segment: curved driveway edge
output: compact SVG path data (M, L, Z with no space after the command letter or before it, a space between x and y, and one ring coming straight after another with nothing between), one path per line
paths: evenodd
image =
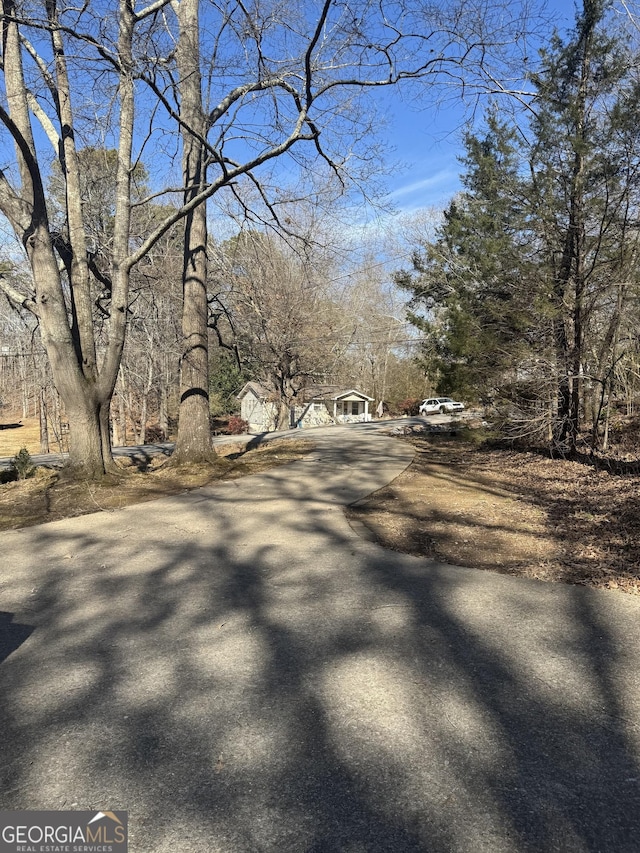
M0 634L6 659L0 665L0 809L127 809L134 853L268 853L514 851L636 851L640 845L640 600L632 596L532 582L440 564L384 550L353 534L342 508L395 478L411 460L411 447L370 431L346 430L340 434L312 435L317 447L306 459L262 474L126 509L0 534Z

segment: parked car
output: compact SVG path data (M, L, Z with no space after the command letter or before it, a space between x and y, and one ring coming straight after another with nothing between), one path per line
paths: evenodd
M425 399L419 407L419 411L421 415L425 415L439 413L443 414L448 413L460 412L464 410L464 406L462 402L454 401L452 398L446 397Z

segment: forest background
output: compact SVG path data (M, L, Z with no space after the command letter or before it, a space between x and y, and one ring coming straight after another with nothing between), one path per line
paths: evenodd
M229 6L184 1L152 3L138 11L129 3L99 3L80 10L55 3L3 3L3 164L0 207L6 219L2 288L7 299L0 315L0 400L10 417L39 415L43 440L70 441L71 462L84 476L99 477L111 466L110 443L166 438L178 431L177 460L209 457L210 418L233 411L235 394L247 378L265 381L276 398L289 402L311 381L356 387L397 410L409 399L440 391L483 405L511 433L574 447L587 427L592 446L606 448L612 415L622 404L631 415L637 394L638 52L635 11L625 3L586 2L572 18L566 9L461 2L419 8L357 4ZM397 114L402 100L416 107L414 128L423 124L443 142L433 117L446 115L463 142L461 189L441 214L432 207L393 214L392 200L407 199L421 176L388 195L390 147L380 114ZM394 135L414 139L421 133L397 126Z

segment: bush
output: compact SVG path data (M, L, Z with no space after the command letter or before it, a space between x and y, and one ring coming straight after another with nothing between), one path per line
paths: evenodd
M228 432L232 435L239 435L247 433L249 429L249 422L238 416L234 415L229 418L228 425Z
M421 400L417 398L408 398L398 403L398 408L401 413L410 416L417 416L419 413L419 408Z
M11 462L13 469L19 480L23 480L31 476L35 470L30 453L24 446L13 458Z

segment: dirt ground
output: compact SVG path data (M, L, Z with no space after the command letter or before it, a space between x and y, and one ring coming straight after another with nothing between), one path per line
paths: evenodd
M640 475L614 475L581 462L550 458L531 452L487 448L448 434L397 439L412 441L417 455L411 467L388 486L350 508L349 517L366 525L382 546L451 563L547 581L557 581L640 593Z
M140 470L130 459L117 459L121 472L120 476L106 478L100 483L69 481L58 470L41 467L36 469L33 475L23 480L11 480L8 472L0 472L0 531L106 510L110 510L179 493L225 479L232 479L266 470L304 456L314 448L310 441L290 439L247 451L242 444L229 444L217 448L219 459L213 464L174 467L168 464L165 456L155 457L147 470Z

